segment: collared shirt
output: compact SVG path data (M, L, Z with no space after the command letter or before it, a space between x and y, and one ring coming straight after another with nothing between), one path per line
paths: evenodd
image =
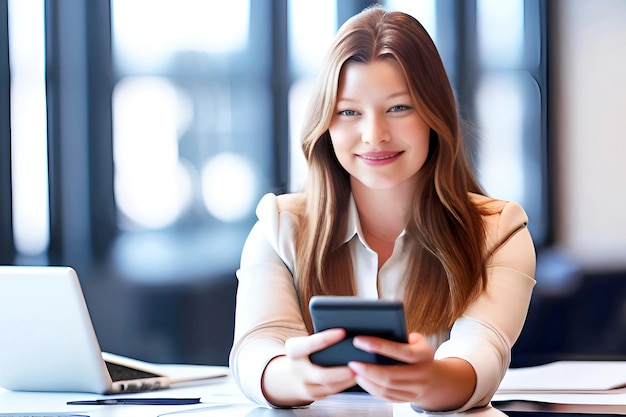
M375 299L379 298L401 300L403 296L403 288L401 280L408 266L408 258L403 256L405 231L404 229L398 237L397 236L392 254L379 271L378 266L378 254L370 248L364 238L355 202L351 197L348 214L348 227L343 242L348 244L350 248L352 259L357 261L353 262L354 276L356 277L357 295L361 297Z
M534 284L535 254L531 237L525 226L528 220L525 212L517 203L500 201L472 194L473 201L487 212L483 217L486 227L486 247L490 256L487 263L488 284L485 290L454 324L446 341L437 347L435 358L455 357L464 359L472 365L477 375L477 384L472 397L459 411L487 404L495 392L510 363L511 347L518 338L525 320ZM258 221L252 229L245 243L237 276L239 280L237 295L234 342L230 356L230 369L237 384L248 398L260 404L271 406L263 396L261 380L265 367L273 357L285 354L284 343L289 338L309 335L301 314L294 283L295 272L295 240L296 216L287 210L280 211L276 195L266 194L257 206ZM351 197L345 241L350 247L358 296L366 298L402 299L404 291L403 279L408 266L407 256L402 256L406 235L403 231L396 240L392 255L378 271L378 255L369 247L364 239L355 203Z

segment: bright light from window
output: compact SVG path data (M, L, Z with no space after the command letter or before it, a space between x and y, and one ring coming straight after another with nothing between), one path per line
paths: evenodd
M209 212L214 216L222 221L229 222L240 220L252 210L255 200L257 184L255 178L255 174L248 160L238 155L229 153L221 153L208 161L202 170L202 186L204 202Z
M306 159L302 150L301 143L301 133L304 120L306 105L309 100L310 93L313 87L313 78L304 78L294 82L289 91L289 115L290 137L290 147L289 151L290 163L289 192L298 192L304 183L308 169Z
M478 0L476 4L478 40L482 75L476 91L476 101L477 115L481 138L478 168L481 183L487 192L501 198L525 203L525 183L528 179L524 165L525 153L523 147L523 136L528 123L528 112L529 86L518 68L524 55L524 0Z
M190 117L190 105L183 95L178 92L174 86L165 79L154 77L129 77L118 83L113 96L114 148L115 178L115 195L119 209L137 226L152 228L164 227L174 222L191 201L191 179L190 170L184 162L179 160L178 147L179 131L183 130Z
M335 0L319 0L313 1L291 0L289 4L289 50L293 71L298 74L304 73L315 74L336 33L337 25Z
M515 201L524 201L523 137L525 110L522 81L517 74L489 74L480 82L476 100L478 121L482 138L481 143L478 172L481 184L490 195L494 195L504 199Z
M297 0L290 0L289 5L289 51L292 69L297 78L290 89L289 94L289 154L290 162L289 191L297 191L304 181L307 170L306 162L301 149L301 134L303 118L315 77L323 59L337 31L336 5L334 0L305 1Z
M112 0L112 17L115 49L118 62L125 64L129 63L131 67L154 68L168 63L179 51L199 51L212 53L229 52L245 49L248 39L249 17L249 0L244 0ZM232 20L230 16L238 16Z
M518 66L523 56L524 40L524 0L478 0L476 5L477 11L477 24L479 51L482 63L490 67L513 67Z
M43 0L10 0L8 4L11 76L11 127L13 222L15 246L18 252L27 255L39 255L47 249L49 242L49 218L47 144L45 88L44 7Z

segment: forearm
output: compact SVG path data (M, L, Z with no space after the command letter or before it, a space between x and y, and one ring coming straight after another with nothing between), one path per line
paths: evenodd
M476 386L476 375L472 366L465 360L458 358L446 358L433 361L433 365L431 380L418 400L413 403L418 407L424 410L435 411L447 411L459 409L470 399Z

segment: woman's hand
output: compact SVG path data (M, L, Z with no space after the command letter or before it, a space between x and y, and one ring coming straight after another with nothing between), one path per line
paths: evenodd
M460 407L468 401L474 391L476 380L475 372L469 363L459 358L450 358L439 360L434 360L434 351L425 337L417 333L410 333L408 339L408 343L398 343L374 337L362 336L355 337L354 342L355 347L369 352L381 354L405 363L401 365L377 365L360 362L351 362L347 365L356 375L356 382L364 389L375 396L397 402L411 402L426 410L435 411L449 411Z
M324 367L313 364L308 358L311 353L321 350L338 342L345 338L345 329L330 329L309 336L292 338L285 343L286 355L274 358L267 366L262 381L265 398L276 406L295 406L308 404L314 401L342 391L356 384L353 373L347 366L331 367Z

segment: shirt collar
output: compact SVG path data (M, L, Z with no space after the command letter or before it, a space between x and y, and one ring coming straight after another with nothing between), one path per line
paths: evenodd
M343 243L346 243L352 239L357 234L362 241L362 235L360 221L357 210L353 195L351 193L349 198L348 213L348 218L345 237L344 238Z
M356 235L365 246L367 246L363 234L357 208L352 194L350 194L348 210L348 218L345 236L342 243L347 243ZM401 232L399 237L403 237L406 233L406 228Z

